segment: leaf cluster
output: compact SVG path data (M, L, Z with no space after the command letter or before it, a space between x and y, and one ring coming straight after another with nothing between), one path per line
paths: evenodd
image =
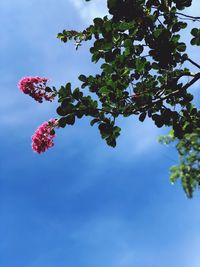
M174 137L173 131L167 136L160 138L160 142L163 143L168 144L172 142L176 142L176 147L178 151L179 155L179 164L175 165L170 168L170 179L173 184L179 179L180 179L184 190L187 196L190 198L193 196L194 190L200 188L200 155L200 127L196 131L189 134L185 134L183 138L178 140L178 139Z
M100 70L98 74L86 76L82 73L79 77L82 86L72 90L70 82L63 86L58 91L59 106L56 111L60 116L59 123L60 127L74 124L76 119L86 116L91 117L91 125L97 124L102 138L111 146L116 146L116 140L120 133L120 129L116 124L118 117L126 117L134 115L142 122L147 118L151 119L156 127L171 126L173 133L173 137L181 141L177 147L180 154L190 155L181 158L181 167L172 168L172 182L181 177L184 189L189 197L196 184L198 179L192 178L197 174L199 166L190 160L198 156L190 153L191 149L197 152L196 145L199 141L200 111L193 103L193 95L187 91L200 77L200 72L193 73L184 66L185 62L189 62L199 69L199 64L193 61L186 52L187 44L181 40L181 31L187 28L187 22L179 17L184 15L179 11L192 5L192 0L106 0L110 16L94 19L92 24L82 31L66 30L58 34L58 38L65 43L71 40L75 40L76 50L85 41L90 41L91 62L95 63L100 62ZM191 32L191 45L200 45L200 29L194 27ZM192 141L192 148L183 149L189 136ZM180 81L183 76L188 77L188 82L184 83ZM85 87L90 91L89 95L84 94Z

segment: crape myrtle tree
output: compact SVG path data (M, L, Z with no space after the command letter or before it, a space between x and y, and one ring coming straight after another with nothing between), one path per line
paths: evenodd
M19 88L25 93L33 97L36 101L40 102L44 100L51 101L56 97L58 98L57 118L44 123L38 128L32 137L32 149L39 153L43 152L54 145L53 140L56 128L64 128L69 125L73 125L76 120L87 116L91 118L91 126L96 125L102 137L108 145L114 147L121 130L117 125L117 118L122 117L136 116L142 122L147 118L153 121L156 127L160 128L166 126L171 127L170 135L161 138L161 142L166 143L175 142L180 158L180 164L171 168L171 181L181 180L184 189L188 197L192 197L193 191L200 187L200 110L193 102L193 95L187 90L200 79L200 65L186 53L186 44L181 39L180 31L187 29L188 21L194 22L194 27L188 37L190 41L187 45L200 46L200 30L199 26L200 18L185 14L181 11L192 5L192 0L107 0L107 4L109 15L102 18L95 18L92 24L82 31L66 30L58 34L58 38L65 43L71 40L75 41L76 49L80 47L83 42L90 41L90 50L92 63L101 63L99 74L86 76L82 73L78 78L81 83L80 88L72 88L70 81L58 89L54 87L51 88L47 86L48 79L39 77L25 77L19 83ZM185 65L197 70L193 73Z

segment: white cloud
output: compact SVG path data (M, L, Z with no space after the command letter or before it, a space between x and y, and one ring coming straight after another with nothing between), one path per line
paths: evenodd
M106 15L107 13L107 1L105 0L99 0L93 1L86 3L85 1L81 0L69 0L74 6L78 11L80 16L83 20L83 22L87 24L88 22L90 23L96 17L102 17Z

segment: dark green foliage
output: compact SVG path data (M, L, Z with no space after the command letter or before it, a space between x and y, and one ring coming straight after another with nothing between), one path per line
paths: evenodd
M110 17L95 18L90 26L81 32L65 30L57 36L65 43L71 40L75 40L76 50L85 41L90 41L91 62L101 62L99 74L86 76L82 73L78 78L81 83L80 87L72 91L70 82L58 89L58 100L60 105L56 111L61 117L58 124L62 127L74 124L76 118L87 116L91 117L91 125L97 125L102 138L112 147L116 147L116 140L120 133L120 128L115 125L119 116L127 117L135 114L142 123L147 118L152 120L156 127L171 126L173 133L173 138L180 141L177 148L181 156L181 166L172 169L172 181L181 178L185 192L190 197L199 180L199 157L197 157L197 145L199 141L200 111L193 103L193 95L188 92L188 88L200 79L199 64L193 61L186 52L187 44L181 40L181 31L187 28L187 23L180 18L196 21L200 19L183 14L179 11L192 5L192 0L106 0ZM194 28L191 32L192 36L191 45L200 45L200 29ZM187 61L197 68L197 72L193 73L183 66ZM181 84L180 79L184 76L188 77L188 82ZM87 96L83 92L86 87L91 94ZM192 143L183 149L186 144L189 139ZM193 164L193 160L197 160L198 164Z
M170 172L171 174L170 179L172 183L176 182L177 179L181 179L182 187L183 185L184 190L189 198L191 198L195 189L200 187L200 132L200 128L195 130L196 131L189 134L185 134L183 138L179 140L175 138L173 130L168 136L164 137L161 137L160 140L163 143L168 143L176 141L176 147L179 153L179 157L180 161L179 165L175 165L170 168Z
M194 45L198 45L199 47L200 43L200 29L194 28L193 28L191 32L191 33L194 37L193 39L192 37L191 44Z

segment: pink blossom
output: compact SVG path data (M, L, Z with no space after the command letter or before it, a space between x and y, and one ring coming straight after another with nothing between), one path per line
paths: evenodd
M59 125L56 119L52 119L47 122L45 122L40 126L38 128L35 132L32 137L32 149L36 152L40 154L40 153L45 152L45 151L53 146L54 146L53 139L55 137L54 128Z
M18 84L19 89L24 93L27 94L33 98L37 101L41 103L43 102L43 100L51 101L54 99L55 95L54 93L50 92L46 92L45 90L48 79L46 78L39 77L35 76L37 77L25 77L20 80Z

